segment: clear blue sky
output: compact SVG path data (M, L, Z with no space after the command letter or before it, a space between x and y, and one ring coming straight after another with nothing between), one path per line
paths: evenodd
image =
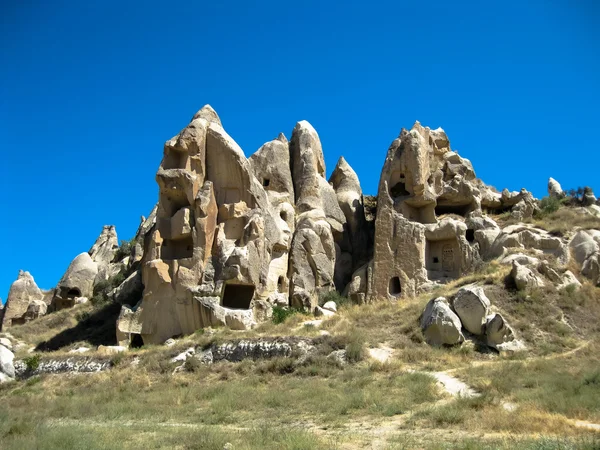
M316 127L323 144L329 174L341 154L355 167L366 194L374 194L387 149L402 127L410 127L416 119L433 128L441 126L448 132L453 148L472 161L479 177L498 188L526 188L539 197L545 195L548 176L556 177L565 188L589 184L600 194L598 135L600 95L600 2L593 1L360 1L244 2L6 1L0 7L0 140L2 148L0 296L4 299L20 268L31 272L42 289L54 286L74 256L89 249L104 224L115 224L120 238L131 239L142 215L147 215L158 197L154 176L161 159L163 142L180 131L200 107L209 102L218 112L227 131L248 155L282 131L289 137L296 121L306 119Z

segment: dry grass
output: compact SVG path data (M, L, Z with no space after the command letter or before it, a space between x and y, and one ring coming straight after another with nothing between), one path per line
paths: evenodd
M579 207L562 206L556 211L546 214L542 214L533 218L522 221L528 223L545 230L554 235L561 236L566 236L570 232L576 228L589 229L600 229L600 218L594 216L583 211L583 208ZM502 227L516 224L521 222L510 218L510 214L491 215L491 217Z
M421 428L426 433L440 429L468 433L448 442L446 432L440 435L441 447L429 440L414 440L416 448L569 448L580 431L568 419L600 420L600 321L600 290L585 282L581 290L546 288L520 294L505 283L510 267L491 262L474 273L415 298L356 306L344 303L334 317L324 320L321 328L301 326L309 317L296 313L279 324L265 323L253 330L243 332L224 329L202 331L178 340L174 347L144 346L113 358L116 367L105 373L74 376L44 376L0 386L0 439L3 448L221 448L228 441L237 449L263 448L270 449L355 448L369 443L364 436L353 436L350 423L378 424L393 420L400 437ZM493 305L498 308L531 350L517 357L506 357L482 351L470 342L454 348L433 348L425 344L418 319L430 298L453 295L461 286L472 283L482 284ZM231 340L270 336L309 336L317 346L317 352L299 364L293 357L208 365L190 363L176 376L171 358L192 346L201 348ZM10 331L17 337L35 343L56 341L56 334L68 338L61 351L44 353L43 358L72 357L66 352L79 344L72 333L96 311L86 304L75 310L62 311ZM430 376L406 370L445 370L453 368L458 376L484 395L475 399L451 399L440 393ZM365 361L365 348L384 344L394 349L393 359L386 363ZM329 352L344 348L353 364L344 366L328 357ZM564 358L559 355L587 340L594 341L587 348ZM391 448L411 448L411 440L395 441L392 434L386 438ZM557 445L531 438L531 433L555 436ZM506 401L514 402L518 408L510 413L503 406ZM595 442L584 436L581 447L592 448ZM508 441L494 433L515 435L517 440ZM472 436L491 434L492 438L473 440Z

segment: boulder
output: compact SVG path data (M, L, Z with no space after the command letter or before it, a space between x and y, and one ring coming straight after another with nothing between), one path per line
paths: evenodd
M544 286L543 280L532 270L521 264L516 261L513 261L512 268L510 275L514 282L517 290L529 290L540 287Z
M15 324L23 324L26 320L26 315L30 304L34 301L41 301L43 304L44 293L39 289L30 273L24 271L20 271L17 280L11 285L6 303L4 307L2 323L0 329Z
M559 285L558 284L558 289L564 289L570 287L568 286L573 286L574 289L579 289L582 285L576 277L571 271L567 270L568 271L565 271L561 278L561 281Z
M513 261L517 261L519 264L527 266L535 266L539 264L540 260L537 258L521 253L512 253L500 259L500 264L512 265Z
M596 253L587 259L582 266L581 273L586 277L591 280L594 285L600 286L600 253Z
M569 243L569 247L571 248L574 258L579 264L583 264L589 257L597 253L600 248L598 243L590 231L586 230L579 230L573 237Z
M353 274L350 281L342 293L343 296L348 298L353 304L361 304L365 303L367 293L368 277L369 269L372 265L372 261L357 269Z
M493 348L497 348L503 344L516 340L515 339L514 331L506 322L503 316L498 313L496 313L487 317L485 329L485 333L487 344Z
M125 352L127 348L123 346L108 346L100 345L97 350L98 354L108 356L114 355Z
M0 345L1 345L12 351L13 347L12 342L7 338L0 338Z
M10 378L15 378L15 369L13 364L14 356L13 352L4 346L0 344L0 373L1 373Z
M476 335L483 334L486 318L489 314L491 304L482 287L470 285L460 288L454 297L452 305L454 310L460 319L463 327L468 331Z
M459 317L451 310L447 300L443 296L430 301L427 305L421 317L420 322L423 333L428 343L432 345L453 345L462 343L465 340L461 330L462 326Z
M326 317L324 318L330 317L335 315L335 312L329 309L326 309L322 307L318 306L316 306L314 310L314 313L315 317Z
M142 277L141 270L137 270L132 273L118 286L113 290L110 294L114 301L121 304L136 305L141 300L144 287L142 283Z
M333 301L327 301L322 307L323 309L328 310L333 312L337 312L337 306L335 302Z
M565 195L561 187L560 183L551 177L550 177L548 181L548 195L551 197L559 198L563 198Z
M199 304L203 323L213 327L220 326L226 326L234 330L248 330L253 328L257 325L252 310L242 310L226 308L219 305L219 298L197 297L196 300Z

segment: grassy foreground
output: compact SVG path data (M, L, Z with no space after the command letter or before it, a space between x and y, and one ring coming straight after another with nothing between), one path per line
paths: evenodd
M317 327L302 325L308 317L296 313L280 324L266 323L248 333L219 330L212 333L198 333L180 340L175 347L148 346L112 358L115 367L107 372L83 375L44 375L0 386L0 449L109 449L124 448L223 449L228 442L235 449L401 449L405 448L534 449L600 448L600 433L578 423L600 424L600 311L599 290L587 284L580 290L558 292L551 288L520 294L505 287L507 268L492 264L477 273L413 300L360 306L342 305L338 314ZM433 348L425 344L417 322L426 302L434 296L453 294L463 283L481 282L494 305L500 309L529 348L524 354L497 355L470 342L456 348ZM209 365L189 364L178 374L170 358L192 345L206 345L232 339L270 336L306 336L319 343L319 353L300 364L285 358ZM43 358L68 357L68 350L95 339L94 334L75 334L96 312L84 308L57 316L50 315L15 332L36 346L59 335L65 344L58 351L43 353ZM439 370L456 377L482 394L474 398L450 397L431 375ZM353 362L345 366L325 356L335 349L345 349ZM393 354L387 362L370 359L368 349L383 348Z

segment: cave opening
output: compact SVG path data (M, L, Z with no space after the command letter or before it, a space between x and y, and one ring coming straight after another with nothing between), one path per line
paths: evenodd
M144 344L142 336L139 334L131 334L130 347L131 348L139 348L143 347Z
M254 294L255 288L253 285L237 284L231 284L229 283L225 285L222 301L222 306L231 309L249 309Z
M446 214L453 214L464 217L470 212L471 208L471 204L462 205L440 204L438 203L435 208L435 215L438 216Z
M465 236L467 241L471 243L473 243L475 240L475 230L473 229L467 229L466 232Z
M397 276L390 278L388 291L390 295L397 297L401 294L401 285L400 280L398 276Z

